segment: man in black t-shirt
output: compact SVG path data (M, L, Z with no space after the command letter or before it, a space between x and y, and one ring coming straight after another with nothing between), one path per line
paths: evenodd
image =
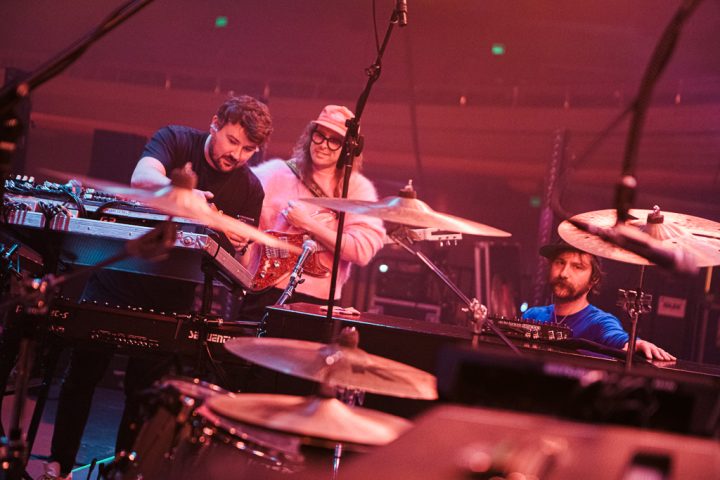
M265 105L248 96L228 98L212 118L209 132L181 126L167 126L157 131L148 142L132 176L132 187L158 188L170 184L169 173L190 163L199 180L195 193L225 214L257 226L264 196L262 185L245 163L266 143L272 129L271 117ZM102 377L112 357L112 352L78 348L72 352L71 363L60 393L51 448L51 456L40 479L70 478L90 408L95 387ZM194 303L194 284L103 269L90 278L83 294L84 299L169 312L189 313ZM131 357L125 375L126 402L117 437L116 451L131 450L137 433L141 405L136 394L147 388L168 371L172 359ZM248 241L234 232L223 232L227 248L241 249Z

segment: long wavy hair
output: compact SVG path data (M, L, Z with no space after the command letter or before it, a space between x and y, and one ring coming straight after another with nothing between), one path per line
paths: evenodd
M312 179L313 172L314 170L310 151L311 141L311 137L316 127L315 123L311 121L306 127L293 148L292 157L295 160L303 179ZM333 180L334 187L332 192L324 192L334 197L340 197L342 193L342 184L344 173L344 168L336 169ZM361 154L354 159L353 166L353 173L359 173L362 169L362 164L363 156Z

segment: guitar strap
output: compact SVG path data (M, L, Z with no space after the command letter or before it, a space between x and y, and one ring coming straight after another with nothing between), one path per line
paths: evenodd
M285 162L290 169L303 184L303 185L307 187L315 197L321 197L323 198L327 196L322 189L312 178L308 179L303 178L295 160L296 159L291 159Z

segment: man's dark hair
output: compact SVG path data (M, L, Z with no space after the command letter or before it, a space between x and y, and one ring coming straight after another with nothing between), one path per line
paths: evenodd
M271 115L267 106L263 103L252 97L245 95L236 97L232 97L225 101L219 108L217 112L217 125L218 129L222 129L226 124L239 124L243 129L249 140L261 147L265 144L273 130Z

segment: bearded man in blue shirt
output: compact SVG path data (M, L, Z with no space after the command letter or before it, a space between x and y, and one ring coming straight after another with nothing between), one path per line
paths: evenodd
M612 348L628 350L629 336L617 317L589 303L588 295L597 288L602 277L602 272L599 259L595 256L580 250L566 243L556 243L541 247L540 254L550 261L548 281L552 290L553 304L544 306L530 308L523 314L523 318L543 322L565 325L572 329L573 337L586 339ZM635 351L644 354L647 359L669 361L676 360L674 356L649 341L637 338Z

